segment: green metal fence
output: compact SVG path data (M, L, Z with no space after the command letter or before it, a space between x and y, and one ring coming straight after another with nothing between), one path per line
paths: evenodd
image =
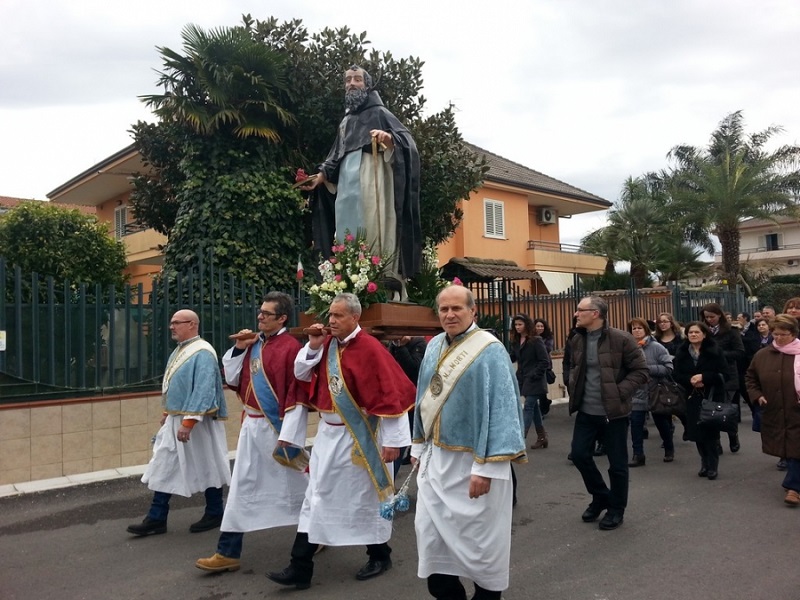
M170 339L169 319L176 310L189 307L200 315L200 333L221 355L230 345L228 335L244 327L255 328L256 313L267 290L200 263L193 269L156 280L151 291L146 292L141 285L116 287L64 282L23 273L0 257L0 332L4 332L5 350L0 352L0 402L5 403L158 389L168 356L174 346Z

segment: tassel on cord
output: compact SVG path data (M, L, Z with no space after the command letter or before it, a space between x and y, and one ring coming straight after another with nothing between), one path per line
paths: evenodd
M393 499L382 503L380 507L380 513L381 517L387 520L393 520L396 511L405 512L409 510L410 504L409 498L407 492L409 486L412 478L416 471L419 464L419 460L413 466L408 476Z

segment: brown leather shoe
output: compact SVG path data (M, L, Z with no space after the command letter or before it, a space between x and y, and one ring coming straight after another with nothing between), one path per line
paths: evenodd
M219 554L215 553L211 558L202 558L197 560L195 566L203 571L216 572L235 571L240 569L240 559L229 558Z
M784 500L786 504L793 507L797 507L800 503L800 495L797 491L789 489L786 493Z

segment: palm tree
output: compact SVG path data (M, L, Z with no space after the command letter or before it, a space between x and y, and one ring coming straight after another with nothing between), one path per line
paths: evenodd
M635 179L629 177L624 184L618 203L608 213L608 225L589 234L582 239L582 250L607 257L606 273L613 268L613 263L619 261L628 261L631 265L631 276L638 287L645 287L649 273L655 271L664 254L671 245L679 245L683 240L682 235L674 233L664 208L666 201L658 180L649 174Z
M672 196L672 206L684 225L697 233L713 234L717 236L721 244L723 274L731 288L735 286L740 274L740 221L746 218L758 218L772 220L779 214L798 216L795 196L800 188L800 172L797 168L800 157L800 146L783 146L768 152L765 147L768 141L783 130L776 126L745 136L741 110L727 115L712 134L708 148L702 149L684 145L674 147L667 156L677 164L665 174Z
M174 120L188 125L199 134L208 135L220 131L229 131L241 138L257 136L276 142L280 140L279 128L293 121L293 117L282 107L287 88L283 74L283 59L279 53L254 40L250 31L244 27L213 29L207 32L191 24L183 29L182 34L185 56L166 47L157 48L163 59L164 68L157 83L166 90L163 94L141 96L142 100L163 120Z

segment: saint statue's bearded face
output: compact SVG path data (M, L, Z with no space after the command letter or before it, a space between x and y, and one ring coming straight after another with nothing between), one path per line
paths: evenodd
M353 66L345 72L345 107L348 112L356 109L362 105L367 99L371 85L371 76L364 70L357 66Z

